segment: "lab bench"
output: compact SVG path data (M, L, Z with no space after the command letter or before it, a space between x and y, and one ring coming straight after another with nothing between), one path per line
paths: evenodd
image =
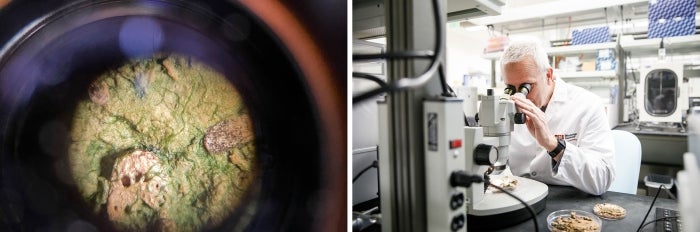
M547 197L545 209L537 215L538 223L540 231L548 231L547 226L546 217L551 213L558 210L567 209L577 209L593 213L593 205L600 203L610 203L619 205L626 209L627 214L625 218L618 220L602 220L602 231L636 231L649 208L654 196L641 196L623 193L613 192L607 192L600 196L591 195L569 186L559 186L549 185L549 194ZM678 203L674 200L662 198L658 198L654 204L654 207L647 218L647 222L655 218L655 212L657 207L674 210L678 210ZM511 232L524 231L530 232L534 230L534 225L530 219L514 226L495 231ZM641 231L654 231L654 223L648 225Z
M602 231L636 231L649 208L654 196L643 196L614 192L607 192L599 196L591 195L569 186L563 186L549 185L549 193L547 197L545 209L537 214L538 225L540 231L548 231L546 219L549 214L557 210L570 209L582 210L592 213L594 205L600 203L611 203L621 206L626 209L627 214L625 218L618 220L602 220ZM678 203L674 200L663 198L658 198L654 204L653 208L646 220L647 223L655 218L656 208L661 208L673 210L678 210ZM530 232L535 231L533 222L529 219L513 226L491 231L514 232ZM381 231L380 225L375 225L362 231L369 232ZM654 231L655 223L645 226L643 231ZM479 223L474 221L466 222L469 223ZM468 230L471 231L479 231L477 230Z

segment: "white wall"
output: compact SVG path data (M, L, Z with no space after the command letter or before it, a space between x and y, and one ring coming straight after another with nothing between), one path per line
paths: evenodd
M447 81L453 87L462 85L463 76L472 74L481 73L490 79L491 67L490 61L482 58L483 50L486 47L489 36L485 28L479 31L467 31L460 27L448 24L447 32L446 53L446 59Z

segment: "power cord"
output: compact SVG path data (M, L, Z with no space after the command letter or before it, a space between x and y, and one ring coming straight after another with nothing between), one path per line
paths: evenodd
M403 59L420 58L429 59L434 56L434 52L428 50L426 51L402 51L389 53L375 54L353 54L353 60L369 60L390 59Z
M439 76L441 84L442 92L442 96L447 97L456 97L456 93L454 91L448 84L446 80L446 76L444 73L444 68L441 62L438 68Z
M530 214L535 227L535 232L539 232L538 219L537 221L536 214L533 208L524 201L508 191L501 187L493 184L489 182L489 186L491 186L505 193L511 197L517 200L526 207L526 208Z
M483 176L475 175L470 175L463 171L456 171L451 174L450 178L450 182L452 186L459 186L463 187L468 188L470 187L472 183L479 183L484 182ZM535 231L539 232L539 227L537 218L534 209L530 206L523 200L510 192L499 186L493 184L489 182L488 185L493 187L505 193L518 201L523 205L524 205L530 214L535 227Z
M379 94L386 92L390 92L420 87L429 81L440 65L439 59L444 53L443 45L444 37L444 23L441 17L443 14L440 9L438 0L432 0L435 31L435 44L434 53L429 51L409 51L389 53L379 54L353 55L353 60L384 59L392 59L427 58L431 59L430 65L420 76L413 78L402 78L392 83L368 91L357 96L353 96L353 104L367 100ZM354 71L352 76L355 76Z
M392 92L396 90L401 90L396 87L388 84L380 78L376 76L367 73L359 72L353 72L352 74L354 78L358 78L370 80L375 82L380 85L380 88L374 89L364 93L354 98L353 99L353 103L361 102L366 100L379 94L386 92ZM444 66L440 63L438 68L439 76L441 83L442 92L442 96L449 97L456 97L456 93L454 91L447 83L446 78L444 72Z
M461 187L470 188L472 183L480 183L484 182L483 178L481 176L477 175L471 175L463 171L455 171L451 173L450 178L450 184L454 187L460 186Z
M366 172L370 169L373 168L378 168L378 164L377 160L374 160L371 164L362 170L355 176L354 176L352 181L353 183Z
M657 190L657 191L654 198L653 197L652 203L651 203L649 208L645 216L640 224L639 229L638 227L637 232L641 231L645 224L644 223L646 220L649 214L652 209L654 204L658 197L661 189L666 189L664 185L661 185Z

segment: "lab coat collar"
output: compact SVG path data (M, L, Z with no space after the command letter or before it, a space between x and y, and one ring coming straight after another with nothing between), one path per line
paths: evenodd
M551 106L552 101L553 102L566 102L567 94L568 94L567 87L568 84L564 82L561 78L556 78L555 80L555 84L554 91L547 107Z
M564 81L559 78L555 78L555 85L553 93L551 98L547 105L547 109L545 111L545 121L549 124L556 111L558 111L559 105L567 102L568 90L567 91L568 85Z

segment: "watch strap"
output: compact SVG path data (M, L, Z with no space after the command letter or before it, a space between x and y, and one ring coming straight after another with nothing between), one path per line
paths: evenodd
M557 145L553 151L548 152L549 156L553 158L563 150L564 150L566 146L565 141L565 140L561 138L557 138Z

